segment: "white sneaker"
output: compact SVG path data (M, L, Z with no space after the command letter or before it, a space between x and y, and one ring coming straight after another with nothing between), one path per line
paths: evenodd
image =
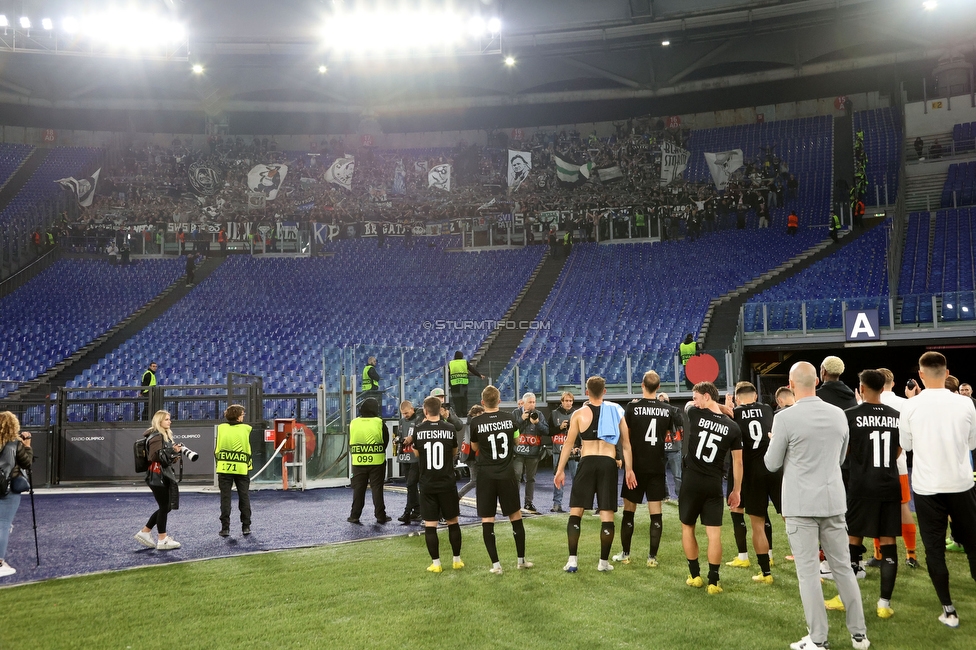
M854 572L855 578L858 580L862 580L866 578L866 570L862 567L858 567Z
M855 650L868 650L870 647L870 642L866 636L866 634L856 634L851 636L852 645Z
M944 612L937 619L944 625L951 628L959 628L959 616L955 613L948 615ZM5 562L3 566L7 566Z
M0 577L5 577L16 573L16 569L15 569L4 561L0 561Z
M607 562L602 562L598 564L598 571L605 572L613 571L615 567Z
M182 545L171 536L167 536L167 537L159 541L156 545L156 550L171 550L180 548Z
M489 569L489 572L493 574L500 575L504 572L501 566L495 567L493 565L493 567Z
M790 644L791 650L814 650L818 648L829 648L829 644L825 642L823 645L819 645L812 641L809 634L798 641Z
M825 560L820 563L820 579L833 580L833 575L828 563L826 560Z
M630 554L622 552L612 556L612 561L619 562L625 564L630 564Z
M143 545L149 548L156 548L156 542L152 539L151 533L140 531L134 535L134 539Z

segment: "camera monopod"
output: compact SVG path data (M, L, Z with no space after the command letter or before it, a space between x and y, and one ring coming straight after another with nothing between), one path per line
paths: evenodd
M30 496L35 544L36 564L39 568L39 550L36 517L36 513L34 499L33 479L31 470L27 468L27 472L29 481L29 492Z

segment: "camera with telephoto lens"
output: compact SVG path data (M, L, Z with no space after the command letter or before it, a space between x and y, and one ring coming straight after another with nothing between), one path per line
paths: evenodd
M199 457L198 453L190 449L184 445L181 452L183 456L192 462L196 462Z
M538 411L534 410L533 410L529 412L529 419L534 422L538 421L540 417Z

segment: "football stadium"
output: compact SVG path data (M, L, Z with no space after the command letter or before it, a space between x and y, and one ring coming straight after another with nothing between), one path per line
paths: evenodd
M972 649L976 642L976 176L976 3L967 0L462 0L0 0L0 604L8 613L0 647L28 649L195 648L893 648Z

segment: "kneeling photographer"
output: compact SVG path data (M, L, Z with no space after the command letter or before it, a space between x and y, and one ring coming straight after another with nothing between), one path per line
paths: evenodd
M173 466L184 454L193 462L199 455L174 441L171 426L171 416L168 411L160 410L153 415L152 425L144 434L147 447L146 456L150 463L145 479L155 497L158 507L149 519L146 525L133 537L144 546L161 550L170 550L180 548L181 544L167 533L167 524L168 512L179 509L179 493L178 482ZM154 542L151 533L153 526L158 530L158 541Z

